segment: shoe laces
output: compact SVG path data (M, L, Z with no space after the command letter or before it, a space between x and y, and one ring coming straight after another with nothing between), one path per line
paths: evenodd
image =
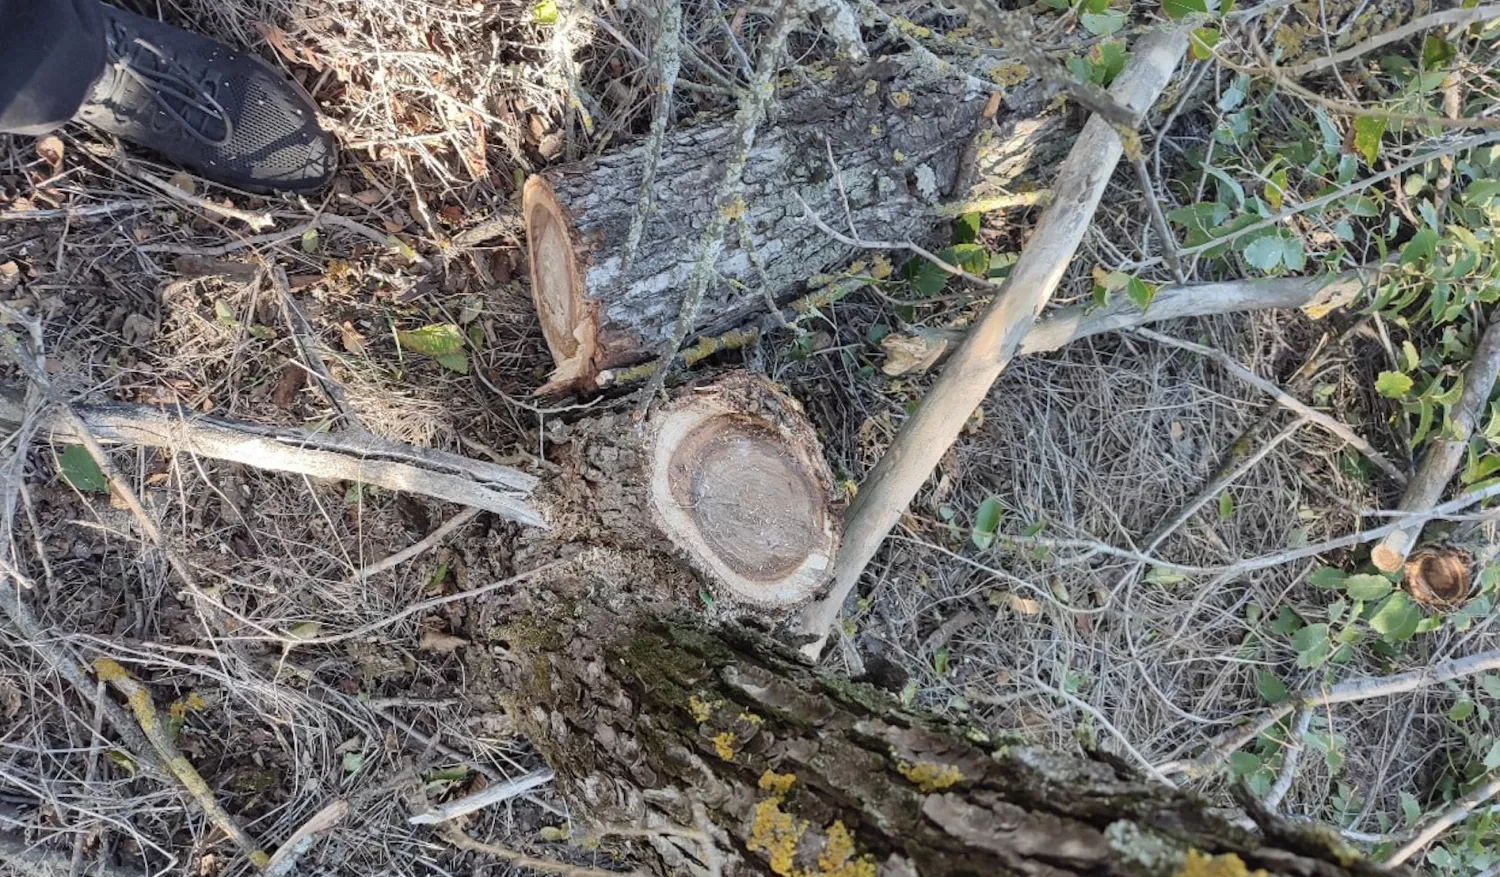
M140 85L160 109L192 138L210 146L225 146L235 134L231 116L212 91L195 79L187 68L149 40L133 35L121 43L115 40L107 40L109 64L121 77L117 82L129 79ZM222 126L223 136L215 137L204 131L205 122L217 122ZM202 117L195 124L174 100L190 111L201 113Z

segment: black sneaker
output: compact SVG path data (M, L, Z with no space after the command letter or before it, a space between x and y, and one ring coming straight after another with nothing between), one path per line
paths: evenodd
M296 86L264 62L210 39L104 4L106 68L74 118L133 143L147 147L215 182L250 191L309 191L329 183L337 167L337 147L332 137L318 126L313 105Z

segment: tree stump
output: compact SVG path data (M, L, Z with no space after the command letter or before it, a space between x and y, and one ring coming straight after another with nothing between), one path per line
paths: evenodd
M642 431L623 413L556 427L550 437L562 472L543 487L535 502L545 510L551 529L530 534L533 553L554 554L584 546L647 549L682 559L713 596L723 604L778 615L811 597L828 579L840 534L834 483L819 442L798 404L762 377L738 371L706 385L683 387L671 402L657 409Z
M742 207L716 266L721 281L710 285L699 313L697 331L716 334L732 329L775 301L782 304L804 290L809 277L844 266L858 250L821 232L804 214L809 209L834 228L877 240L926 239L946 202L967 195L978 179L986 192L1019 180L1036 165L1051 163L1064 122L1059 114L1041 115L1041 91L1032 82L1013 89L1002 103L950 73L925 70L906 55L877 60L857 70L828 76L789 95L749 152ZM546 390L592 389L599 371L653 359L671 335L702 231L714 211L726 158L736 148L733 118L723 115L671 131L664 140L644 232L634 262L623 264L623 249L637 206L649 144L636 144L575 165L550 170L528 179L523 198L534 304L557 367ZM987 133L981 148L975 142L982 129Z

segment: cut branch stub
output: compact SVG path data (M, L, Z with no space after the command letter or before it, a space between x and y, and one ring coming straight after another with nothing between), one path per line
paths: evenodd
M660 411L652 419L648 446L650 506L655 523L693 566L737 601L764 607L787 607L809 597L827 580L839 539L838 519L829 502L833 483L815 436L796 403L759 377L738 373L706 390L686 394Z
M1442 610L1456 609L1467 601L1472 592L1474 557L1469 551L1453 546L1425 547L1413 552L1404 565L1404 582L1406 589L1415 601L1432 608Z
M566 212L558 202L551 185L538 175L528 179L523 192L523 210L530 243L528 251L533 300L544 335L557 367L546 390L571 386L592 377L596 346L597 320L593 304L584 298L584 280Z

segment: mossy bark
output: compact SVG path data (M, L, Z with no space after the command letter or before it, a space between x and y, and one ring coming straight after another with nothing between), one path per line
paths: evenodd
M648 837L656 871L664 874L787 875L1136 875L1333 875L1382 873L1328 831L1249 833L1212 816L1203 801L1137 776L1106 754L1069 755L1046 751L904 711L888 694L868 686L818 674L764 635L744 627L708 624L695 615L664 619L632 597L603 598L606 586L596 564L574 584L587 601L538 592L525 605L526 625L496 628L505 656L485 655L475 672L494 680L496 695L556 771L562 791L598 826L625 826Z

